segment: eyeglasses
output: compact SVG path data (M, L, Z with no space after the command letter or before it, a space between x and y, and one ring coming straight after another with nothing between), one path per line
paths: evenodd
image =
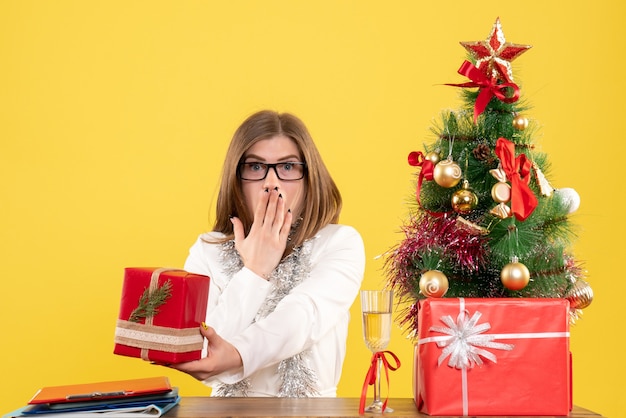
M252 181L258 181L263 180L266 178L270 168L273 168L279 180L288 181L299 180L304 177L306 169L306 164L303 162L287 162L270 164L257 162L246 162L238 164L238 175L240 179Z

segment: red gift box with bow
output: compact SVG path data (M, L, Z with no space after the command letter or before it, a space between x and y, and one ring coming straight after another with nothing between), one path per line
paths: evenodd
M498 299L444 298L420 300L418 310L418 341L415 347L414 380L414 400L419 411L432 415L568 415L572 407L571 358L569 347L569 301L562 299L532 299L514 298Z
M205 319L206 315L210 279L206 276L190 273L183 270L166 268L126 268L121 298L120 309L115 334L114 354L141 358L148 361L171 364L201 359L203 344L203 338L198 328Z

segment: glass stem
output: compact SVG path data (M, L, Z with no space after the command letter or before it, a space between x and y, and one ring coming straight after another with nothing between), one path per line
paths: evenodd
M380 391L381 379L382 359L378 357L377 362L377 366L376 381L374 387L374 402L376 403L380 403L381 401L380 397L381 393Z

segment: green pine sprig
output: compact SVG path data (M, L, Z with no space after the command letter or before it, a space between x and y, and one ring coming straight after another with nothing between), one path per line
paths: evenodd
M158 312L159 307L164 304L171 295L171 283L168 279L161 286L156 288L152 293L149 292L149 288L146 288L139 300L138 306L133 310L129 318L129 322L139 322L140 319L155 316Z

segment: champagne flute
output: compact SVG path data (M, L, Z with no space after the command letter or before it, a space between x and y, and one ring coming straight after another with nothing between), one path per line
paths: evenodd
M384 350L390 341L392 320L393 290L361 290L361 306L363 326L363 335L366 346L373 354ZM382 359L378 357L376 376L376 381L374 385L374 401L364 410L367 412L383 413L383 403L380 398L380 385L381 377ZM385 412L393 412L393 409L386 407Z

